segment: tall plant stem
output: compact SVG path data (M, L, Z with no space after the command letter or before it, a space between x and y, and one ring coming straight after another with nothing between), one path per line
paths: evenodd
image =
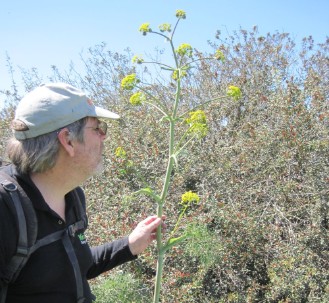
M157 216L161 218L163 211L163 206L168 190L170 182L170 178L174 162L174 160L171 155L173 148L172 144L174 139L173 137L174 133L174 121L170 121L170 140L169 157L167 169L164 183L160 201L157 207ZM161 285L162 273L163 267L164 253L162 245L162 235L161 226L159 226L157 230L157 248L158 254L157 263L156 278L153 303L159 303Z
M163 252L158 254L157 265L156 274L156 278L154 296L153 303L159 303L161 284L162 274L164 257L164 253Z
M162 191L159 203L157 209L157 216L161 218L163 213L163 205L167 195L169 187L171 175L174 163L173 152L174 154L175 130L175 119L177 111L180 94L180 80L178 80L176 94L175 102L173 110L173 116L169 120L170 125L169 132L169 155L166 173L165 177ZM162 243L162 235L161 224L157 230L157 253L158 251L157 266L156 277L154 295L153 303L159 303L161 284L164 256L164 251Z

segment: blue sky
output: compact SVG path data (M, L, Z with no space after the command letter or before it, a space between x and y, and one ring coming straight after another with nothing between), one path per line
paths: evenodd
M127 0L123 1L97 0L59 0L55 1L39 0L1 0L0 4L0 89L9 88L10 84L6 60L6 55L10 57L15 69L16 80L20 79L19 67L26 69L36 67L45 79L51 75L51 65L55 65L61 70L67 70L71 61L77 66L81 65L80 54L87 54L88 48L105 41L110 50L121 52L128 47L136 54L152 53L155 47L167 47L162 39L154 35L144 37L137 30L142 23L149 22L155 28L162 23L175 23L175 10L180 9L186 11L187 19L182 22L175 37L176 44L187 43L202 51L208 51L208 40L214 41L216 30L231 33L241 27L249 31L256 24L260 33L289 32L298 44L303 37L312 35L317 43L324 42L329 33L329 0L316 0L312 1L300 0L278 0L274 1L260 0L239 1L209 0L143 0L139 1ZM0 107L3 99L0 95Z

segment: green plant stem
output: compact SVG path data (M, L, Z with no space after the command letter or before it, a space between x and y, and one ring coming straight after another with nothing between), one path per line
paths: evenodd
M161 285L161 281L163 266L164 257L164 253L162 252L163 253L159 253L157 263L157 277L155 285L154 297L153 301L154 303L158 303L159 302Z
M186 211L189 206L189 204L187 204L181 212L177 221L174 228L171 233L170 238L173 237L176 231L177 230L181 220L184 215Z
M161 102L146 90L144 88L136 86L138 88L152 99L158 104L156 105L150 102L144 102L147 103L153 106L162 113L166 116L168 116L168 114L165 109L164 107L163 109Z
M167 195L170 182L171 175L174 163L174 153L175 131L175 119L179 102L181 89L180 86L180 79L178 79L177 84L175 103L173 109L173 113L172 117L170 117L169 121L170 125L169 134L169 155L167 168L162 191L160 198L160 202L158 202L157 212L157 216L161 218L163 213L163 205L165 201ZM163 266L164 252L162 248L162 235L161 224L157 230L157 246L158 256L156 276L154 295L153 303L159 303L161 284Z
M170 120L170 140L169 157L165 180L159 203L157 209L157 216L161 218L163 211L163 205L169 188L170 178L174 162L174 160L171 156L172 151L173 147L174 121ZM159 301L161 285L162 274L163 266L164 253L162 249L162 237L161 224L157 230L157 249L158 253L157 264L156 277L153 303L158 303Z
M180 147L181 143L186 137L189 132L187 131L182 137L176 147L175 154L175 155L179 155L179 154L185 147L186 146L197 136L195 135L193 135L185 144Z
M167 112L166 114L164 111L154 104L150 102L144 101L145 104L149 104L150 105L156 109L160 112L165 116L167 116Z

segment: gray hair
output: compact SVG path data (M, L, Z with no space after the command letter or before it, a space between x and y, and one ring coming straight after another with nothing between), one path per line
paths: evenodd
M58 138L58 134L61 129L66 128L69 130L69 135L71 140L76 140L81 143L84 143L83 130L88 118L83 118L60 129L37 137L23 140L18 140L15 138L10 139L7 146L7 153L10 160L16 167L19 172L27 174L30 173L42 173L52 168L56 163L58 156L60 145Z

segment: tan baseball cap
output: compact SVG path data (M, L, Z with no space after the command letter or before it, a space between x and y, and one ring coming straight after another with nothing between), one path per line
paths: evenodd
M30 92L20 101L16 109L15 118L12 123L12 128L16 139L23 140L45 134L57 130L66 126L85 117L93 117L111 119L119 119L120 116L108 110L98 107L93 104L92 100L87 97L86 94L79 89L64 83L50 83L41 85Z

